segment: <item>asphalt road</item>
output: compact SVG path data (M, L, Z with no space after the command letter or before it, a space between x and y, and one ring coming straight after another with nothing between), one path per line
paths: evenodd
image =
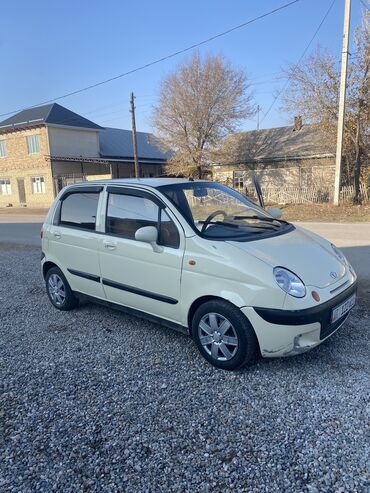
M359 279L359 293L361 297L370 298L370 223L327 223L311 222L309 223L296 223L301 226L318 234L326 238L341 248L357 272ZM44 217L41 215L32 215L28 214L0 214L0 242L12 243L36 246L40 246L40 231Z

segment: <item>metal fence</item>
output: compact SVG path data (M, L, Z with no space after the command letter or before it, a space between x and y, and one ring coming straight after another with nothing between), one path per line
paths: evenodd
M294 204L317 203L328 203L333 201L333 187L314 186L308 187L287 186L280 187L272 186L262 187L264 199L266 203L275 204ZM340 195L340 201L344 203L351 201L354 195L354 186L346 186L341 188ZM369 196L367 188L364 184L360 184L360 196L363 202L369 201ZM252 199L256 199L255 193L248 190L248 195L250 195ZM234 187L242 193L246 193L242 188Z

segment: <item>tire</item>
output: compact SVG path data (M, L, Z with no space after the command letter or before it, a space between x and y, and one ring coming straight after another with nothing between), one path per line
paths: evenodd
M47 295L48 295L49 299L53 306L59 310L66 311L71 310L78 305L78 299L74 295L64 275L61 270L57 267L52 267L47 273L45 279Z
M253 327L240 309L228 302L223 300L213 300L205 303L198 308L193 316L192 325L192 335L199 350L203 357L214 366L226 370L235 370L251 364L255 361L259 351L259 345Z

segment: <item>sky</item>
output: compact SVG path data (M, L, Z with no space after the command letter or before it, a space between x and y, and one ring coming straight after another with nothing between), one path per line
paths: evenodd
M11 112L39 103L117 75L187 47L283 5L290 0L190 0L182 1L158 0L154 1L98 0L18 0L2 4L0 16L0 48L2 56L0 71L0 114ZM289 7L204 45L197 49L201 55L222 54L236 68L246 70L256 105L260 106L261 129L291 124L291 116L284 112L279 98L268 114L264 116L277 94L287 83L281 70L290 63L297 63L333 0L300 0ZM106 127L131 128L131 115L129 111L130 91L135 92L137 131L151 131L151 111L156 103L161 82L180 63L192 56L189 52L138 72L85 92L59 100L58 103ZM344 0L335 0L332 9L307 53L311 53L320 45L341 59ZM359 21L361 12L361 0L352 0L351 35ZM255 116L241 124L241 130L255 129L258 121Z

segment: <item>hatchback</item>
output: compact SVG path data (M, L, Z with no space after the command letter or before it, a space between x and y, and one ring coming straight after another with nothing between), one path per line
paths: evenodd
M214 182L199 180L159 178L97 181L69 186L60 192L50 209L42 229L42 271L49 300L58 310L70 310L76 307L80 299L92 300L162 324L189 334L206 360L220 368L233 370L253 362L256 356L271 357L296 355L317 346L335 332L345 321L356 300L356 274L341 251L325 239L279 218L277 209L266 210L231 188Z

